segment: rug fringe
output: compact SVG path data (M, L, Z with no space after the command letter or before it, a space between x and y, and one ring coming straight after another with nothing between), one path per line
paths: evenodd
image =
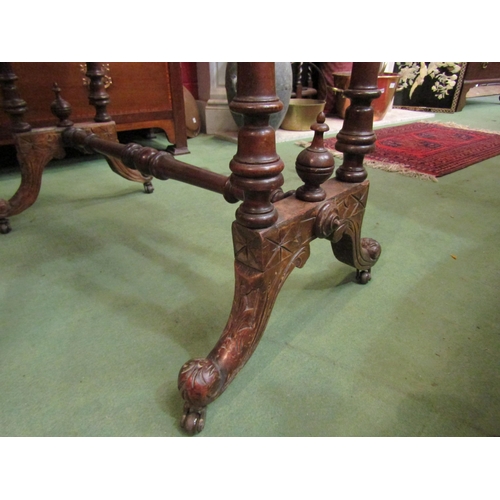
M381 170L389 172L395 172L403 175L408 177L417 178L425 180L429 180L434 182L438 182L438 180L435 176L428 174L418 172L410 169L403 164L385 163L379 162L374 160L366 159L365 157L364 165L372 168Z
M431 123L439 125L447 126L448 127L455 128L472 131L474 132L478 132L490 134L500 135L500 131L489 130L485 129L479 129L471 127L464 125L458 124L451 122L425 122L427 123Z

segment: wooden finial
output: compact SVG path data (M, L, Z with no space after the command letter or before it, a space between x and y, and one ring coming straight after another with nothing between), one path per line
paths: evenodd
M320 185L330 178L334 170L334 158L331 152L326 149L324 145L324 133L328 131L330 127L325 123L326 117L322 111L317 118L317 122L310 127L314 132L314 137L311 145L299 154L296 161L296 172L304 183L296 192L296 197L301 200L311 202L323 201L327 195Z
M70 114L71 116L72 109L69 103L63 99L60 94L61 93L61 89L56 82L53 85L52 89L55 94L55 99L51 105L51 111L53 115L57 117L59 121L57 125L59 127L70 127L74 124L69 118Z

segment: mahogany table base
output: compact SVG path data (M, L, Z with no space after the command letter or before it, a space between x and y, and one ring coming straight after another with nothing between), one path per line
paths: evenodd
M254 352L265 329L276 299L286 279L295 268L304 266L310 254L310 242L316 238L330 239L334 255L341 261L356 268L358 280L363 284L369 281L371 268L376 262L380 254L380 245L374 240L361 237L361 227L368 194L369 183L350 184L332 180L322 185L327 194L326 200L318 203L303 202L292 196L274 204L280 215L278 220L272 227L259 230L248 229L237 222L233 223L232 230L235 260L235 286L233 306L226 326L219 341L206 358L194 359L187 362L180 371L178 385L185 403L181 426L190 433L200 432L204 426L207 405L221 395L228 385Z
M14 142L21 174L21 183L15 194L8 200L0 199L0 233L5 234L11 232L10 217L20 214L31 206L37 200L41 186L43 170L52 159L61 159L65 157L65 150L61 135L64 128L58 127L38 128L28 132L13 134ZM142 183L147 194L153 192L152 177L143 175L136 170L126 167L121 161L110 156L105 156L106 161L112 170L122 177L130 181ZM78 124L79 128L90 132L101 138L114 142L118 142L115 123L109 121L102 123L91 122Z
M231 175L225 176L175 159L170 153L134 144L120 145L105 107L108 100L102 82L103 71L99 63L88 63L95 81L90 100L97 110L95 123L74 125L67 121L68 105L57 100L59 128L28 132L29 126L23 120L24 102L18 98L14 84L15 77L8 66L4 66L2 77L5 106L11 115L22 171L22 185L10 201L0 200L0 222L5 233L9 231L8 217L24 210L34 202L39 192L43 168L51 158L64 156L63 146L76 147L90 153L102 153L115 172L130 180L143 183L149 193L151 177L181 181L218 193L229 203L241 202L235 214L232 230L235 261L235 285L233 305L227 324L218 342L206 357L189 360L180 370L177 384L185 404L180 426L190 433L200 432L204 428L207 406L221 395L254 352L263 334L277 297L286 279L295 268L304 266L309 256L311 241L317 238L329 239L335 258L355 268L357 280L364 285L371 279L371 267L378 261L381 250L376 240L361 237L362 222L368 195L369 184L363 164L364 155L373 150L375 139L371 101L381 94L376 85L380 63L354 63L349 89L344 92L352 102L347 110L342 130L338 133L336 148L343 153L343 162L335 173L335 179L328 180L334 171L333 155L324 148L323 134L328 130L323 113L311 127L315 132L312 144L298 155L295 168L304 184L295 191L282 193L284 163L276 153L275 132L269 125L269 116L284 107L275 93L274 63L238 63L238 93L229 106L232 111L243 114L243 125L238 132L238 150L229 164Z

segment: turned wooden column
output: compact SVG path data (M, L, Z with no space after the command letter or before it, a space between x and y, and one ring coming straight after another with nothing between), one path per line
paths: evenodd
M345 96L349 98L351 103L346 112L342 129L337 136L336 149L344 154L343 163L336 171L336 179L346 182L361 182L367 178L367 173L363 165L364 156L373 150L376 137L373 131L373 110L370 103L380 95L377 85L380 63L364 62L353 64L349 89L344 91Z
M87 62L87 67L86 76L90 79L89 88L89 103L96 108L96 114L93 120L98 123L112 121L111 117L107 111L107 106L110 101L109 94L105 91L104 79L105 73L101 63Z
M31 131L31 126L26 122L24 120L24 115L27 110L26 102L21 97L16 86L16 82L18 78L13 71L11 63L7 62L0 62L0 86L2 94L3 104L4 111L8 114L11 120L11 131L14 133L19 133Z
M278 215L271 201L273 193L283 185L282 171L285 166L276 151L275 131L269 124L270 114L278 112L284 107L275 92L275 63L237 63L237 95L229 105L233 111L244 115L244 122L238 133L238 149L230 164L232 185L244 193L244 199L236 213L236 220L245 227L256 229L269 227L276 222Z

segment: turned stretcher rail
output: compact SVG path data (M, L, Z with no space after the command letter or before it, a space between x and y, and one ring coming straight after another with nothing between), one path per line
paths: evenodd
M159 151L153 148L141 146L135 143L123 144L99 138L96 134L86 130L70 127L62 132L62 136L65 146L76 147L83 147L87 153L98 153L121 160L123 164L132 169L137 170L144 175L150 175L161 180L172 179L202 188L223 195L227 202L234 203L243 199L243 192L231 184L229 176L225 176L175 159L169 152Z

